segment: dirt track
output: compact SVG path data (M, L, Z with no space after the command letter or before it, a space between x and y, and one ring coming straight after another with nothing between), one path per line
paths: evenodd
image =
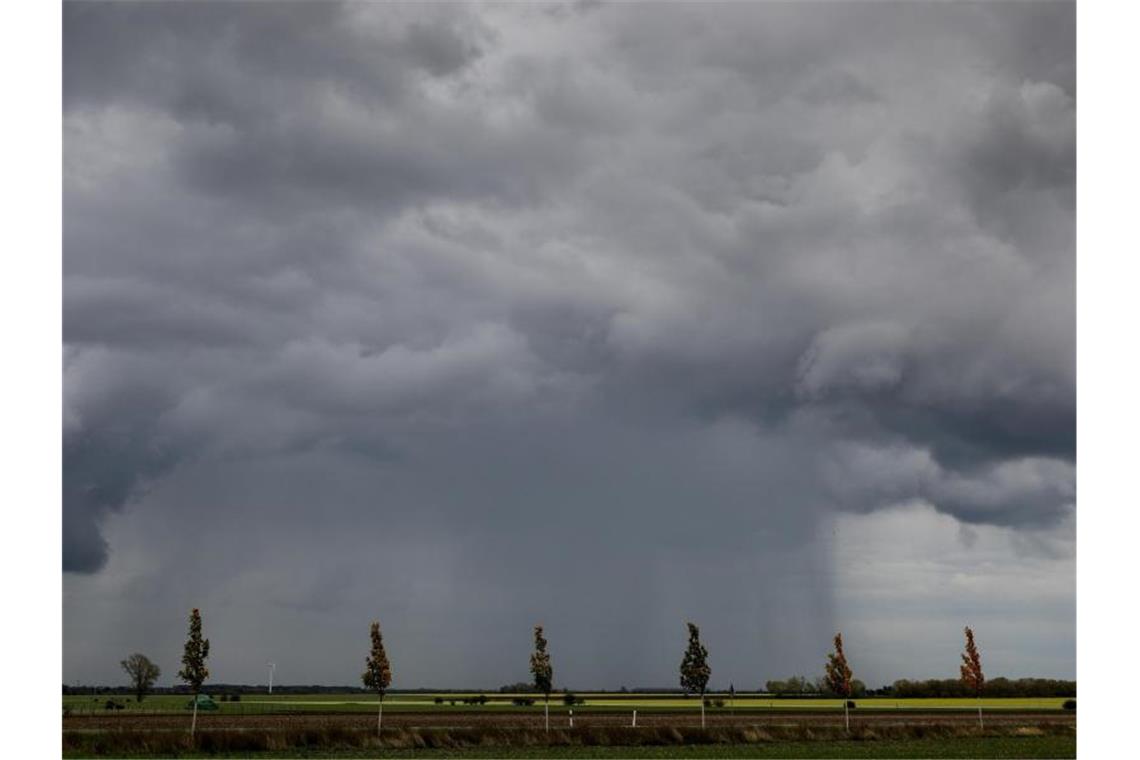
M366 713L338 714L307 713L286 715L220 715L198 714L198 727L225 730L326 728L375 729L376 715ZM384 716L384 728L459 728L486 727L535 729L543 726L542 714L474 712L393 712ZM63 729L67 731L129 730L186 730L190 715L83 715L63 718ZM843 713L801 712L739 712L734 714L708 713L708 726L843 725ZM851 712L851 725L974 725L977 720L976 714L964 712ZM1076 726L1076 716L1072 713L994 712L983 716L988 726L1051 723ZM638 711L637 726L700 727L700 713L662 712L657 713ZM587 712L574 715L575 728L597 726L629 726L631 718L630 712ZM567 728L567 715L551 713L551 727Z

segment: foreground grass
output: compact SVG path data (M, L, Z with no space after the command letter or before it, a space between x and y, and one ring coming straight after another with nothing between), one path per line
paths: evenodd
M576 731L485 728L449 729L403 729L388 731L380 738L373 731L330 727L312 729L201 731L192 750L183 732L145 730L63 731L64 757L390 758L486 758L650 758L683 757L736 758L754 757L821 758L905 757L926 758L986 757L1001 758L1075 758L1075 727L1052 723L1030 725L991 728L984 734L962 726L924 724L860 727L848 733L840 727L781 726L763 727L717 727L708 729L596 727Z
M1076 758L1076 736L1027 736L1023 737L977 737L866 741L788 742L769 744L738 744L659 746L561 746L539 747L489 747L460 749L372 750L354 749L332 750L311 749L253 753L218 754L184 753L177 757L252 758L333 758L346 760L356 758L427 759L434 758L495 758L553 760L564 758L630 759L675 758L776 758L823 760L845 758L1009 758ZM64 757L85 757L79 754L65 753Z

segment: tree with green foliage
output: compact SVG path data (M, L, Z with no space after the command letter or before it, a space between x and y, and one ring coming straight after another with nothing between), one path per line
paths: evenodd
M698 693L700 697L702 729L705 727L704 695L711 675L711 669L707 662L708 650L701 644L699 629L694 623L687 622L689 641L680 666L680 684L687 693Z
M202 685L209 675L209 671L205 664L210 650L210 641L202 637L202 622L199 610L195 607L190 613L189 633L182 658L183 667L178 673L178 677L189 686L193 695L193 714L191 728L191 739L194 736L198 709L198 698Z
M848 704L852 689L852 671L848 665L843 648L843 643L841 633L837 633L833 640L835 651L828 655L828 660L825 666L825 679L828 689L842 697L843 701L846 727L849 731L849 721Z
M549 731L549 696L553 686L553 673L550 655L547 650L547 641L544 636L542 625L535 625L534 630L534 644L535 648L530 658L530 671L533 677L534 689L545 694L545 718L546 730Z
M151 661L144 654L134 653L120 663L122 667L129 677L136 696L136 701L141 702L148 691L152 688L154 683L161 674L160 668Z
M977 697L979 727L984 728L980 698L985 684L985 678L982 668L980 654L975 643L974 634L970 627L966 625L964 629L965 639L965 651L961 654L962 663L960 667L961 680L964 686Z
M384 695L391 681L391 674L390 665L384 647L379 622L373 621L370 628L371 647L370 652L366 659L366 669L362 675L362 680L365 687L375 691L378 695L378 736L382 727L382 707Z

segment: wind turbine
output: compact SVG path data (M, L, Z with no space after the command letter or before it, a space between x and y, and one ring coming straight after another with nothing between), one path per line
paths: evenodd
M273 682L273 677L276 666L276 663L272 662L268 662L269 671L268 692L270 694L272 694Z

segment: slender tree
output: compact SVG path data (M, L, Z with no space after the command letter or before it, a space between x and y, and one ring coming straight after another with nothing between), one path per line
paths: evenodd
M535 648L530 658L530 671L533 677L534 687L545 695L545 720L546 730L549 731L549 696L552 689L552 681L553 673L550 655L547 651L547 642L541 625L535 625L534 630L534 644Z
M154 683L161 674L160 668L148 659L144 654L134 653L120 663L122 667L129 677L136 696L136 701L141 702L146 694L152 687Z
M378 695L378 721L377 726L379 735L382 725L382 706L384 695L391 681L391 672L389 662L384 647L379 622L373 621L370 628L371 647L370 652L366 659L366 669L362 675L362 680L365 687L375 691Z
M976 695L977 700L979 727L984 728L980 698L985 684L985 678L982 668L980 655L976 645L972 629L968 626L964 628L965 640L965 650L961 656L962 662L960 666L961 682Z
M708 651L700 642L699 628L695 624L688 622L689 641L680 666L680 684L687 693L699 692L701 708L701 725L705 728L705 715L704 698L711 671L707 661Z
M825 680L828 688L834 693L840 695L843 699L845 718L845 726L849 731L849 723L848 702L852 689L852 671L848 665L843 649L843 643L841 633L837 633L834 638L834 652L829 654L825 669Z
M202 685L209 675L209 671L205 663L210 651L210 641L202 637L202 622L199 610L195 607L190 613L189 633L182 658L183 667L178 673L178 677L190 687L193 695L193 714L191 728L191 740L196 728L196 717L198 709L198 700Z

